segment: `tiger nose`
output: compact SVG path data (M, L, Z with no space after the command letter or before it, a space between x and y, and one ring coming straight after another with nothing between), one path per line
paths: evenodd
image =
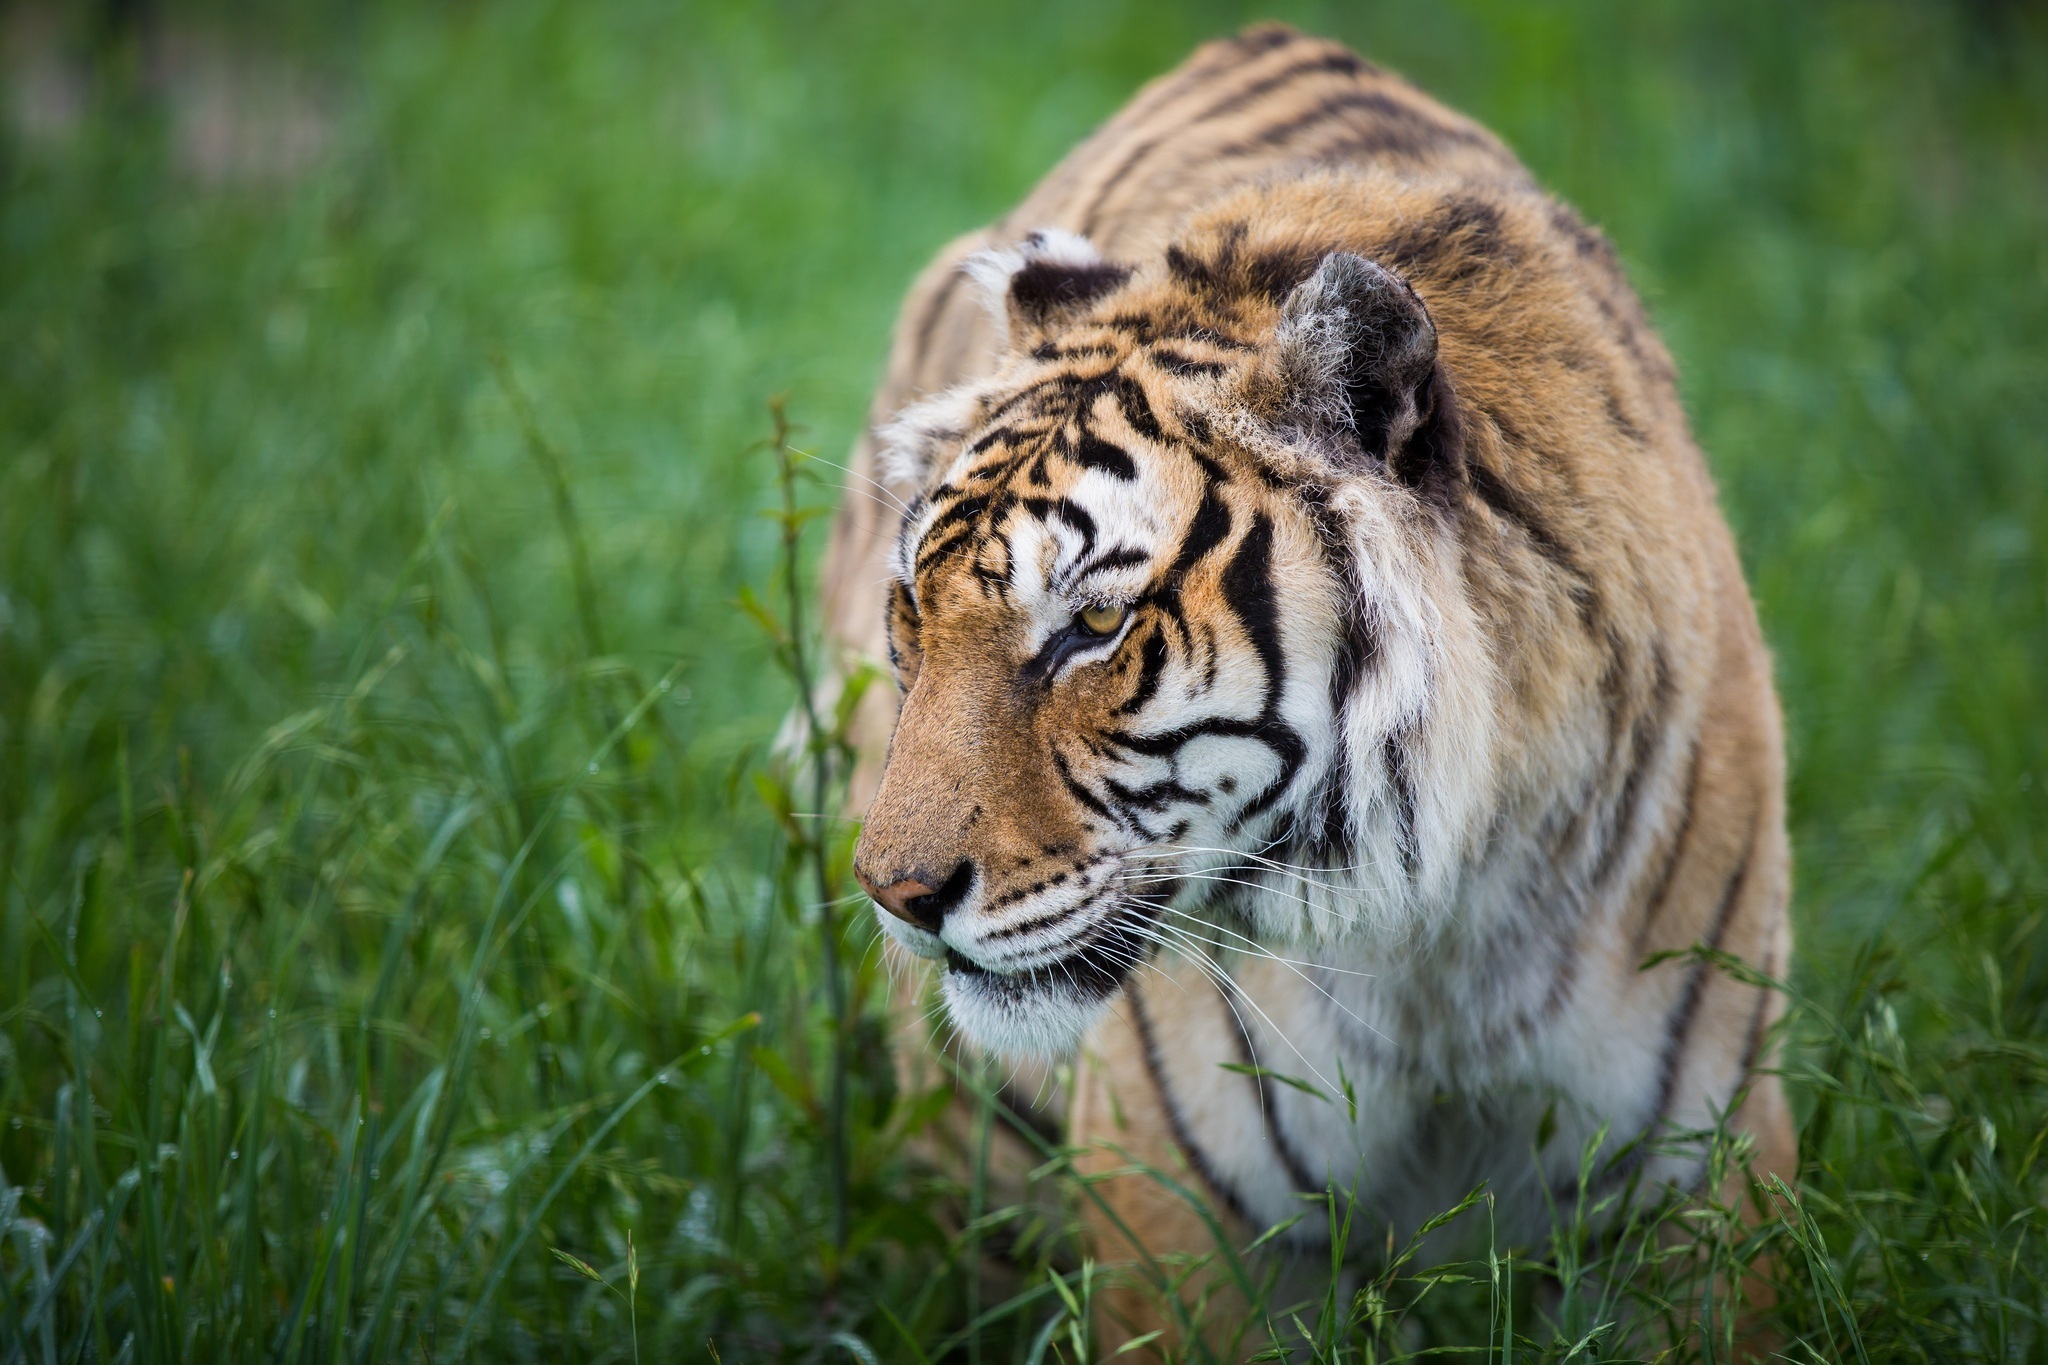
M963 860L933 888L925 879L935 875L923 870L911 876L899 876L885 883L856 866L856 877L874 900L886 911L900 920L933 934L939 933L949 912L966 900L975 881L975 864L970 860Z
M902 879L886 885L879 885L865 873L857 870L856 875L861 884L878 905L895 917L914 926L935 932L939 926L914 913L911 908L913 902L931 895L933 888L915 879Z

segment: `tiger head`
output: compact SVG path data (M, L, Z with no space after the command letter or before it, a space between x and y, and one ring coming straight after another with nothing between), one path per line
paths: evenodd
M1456 423L1429 310L1403 278L1357 253L1223 222L1197 228L1146 267L1114 264L1079 236L1047 230L969 263L1007 329L1007 354L993 376L913 407L880 435L888 474L915 490L893 553L887 639L903 702L884 773L856 849L855 868L895 942L946 965L942 994L968 1040L1009 1054L1059 1055L1077 1042L1129 973L1162 943L1227 946L1236 935L1291 941L1355 926L1363 906L1398 906L1439 864L1414 772L1441 649L1428 586L1429 484L1456 455ZM1285 881L1232 916L1203 901L1297 864L1341 869L1356 895L1321 895L1317 879Z

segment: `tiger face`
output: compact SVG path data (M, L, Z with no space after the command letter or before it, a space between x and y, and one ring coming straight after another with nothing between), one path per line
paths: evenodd
M1132 970L1174 935L1182 898L1217 886L1189 874L1220 861L1238 867L1274 848L1353 847L1360 829L1415 801L1392 790L1370 811L1352 801L1351 752L1383 749L1383 734L1348 734L1338 715L1374 652L1387 695L1365 713L1382 730L1415 723L1402 689L1402 573L1372 574L1371 561L1397 562L1413 530L1395 508L1415 498L1396 476L1405 452L1435 419L1435 335L1421 301L1399 278L1354 254L1285 248L1260 253L1228 231L1145 272L1106 263L1081 239L1046 232L979 266L1003 306L1012 354L992 379L913 409L886 435L899 477L923 490L905 515L893 557L887 639L903 703L885 771L856 851L855 867L896 943L945 964L943 994L956 1025L975 1044L1010 1053L1057 1055L1076 1043ZM1297 920L1202 931L1295 937L1314 932L1316 907L1297 894L1256 898L1268 918L1299 902Z

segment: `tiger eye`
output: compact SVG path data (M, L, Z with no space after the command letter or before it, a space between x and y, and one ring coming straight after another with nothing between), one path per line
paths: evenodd
M1081 610L1077 616L1084 628L1090 633L1097 636L1107 636L1115 633L1123 624L1129 613L1128 606L1096 606Z

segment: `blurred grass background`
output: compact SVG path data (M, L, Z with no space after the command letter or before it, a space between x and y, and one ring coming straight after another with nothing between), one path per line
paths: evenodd
M1805 1127L1804 1232L1780 1316L1818 1359L2048 1359L2043 1145L2048 1133L2048 37L2042 10L2016 3L1274 4L469 4L0 7L0 1351L9 1360L505 1359L1024 1358L1080 1279L1058 1228L1025 1226L1021 1297L984 1326L975 1245L934 1214L945 1189L902 1152L931 1100L893 1094L870 999L881 968L852 915L851 1238L831 1236L816 900L798 865L842 843L782 818L766 742L791 700L769 637L733 605L743 584L782 584L766 400L786 391L802 445L837 460L858 428L900 291L940 242L1004 210L1080 136L1197 42L1266 15L1340 37L1489 124L1616 241L1674 352L1775 646L1792 739L1801 1023L1788 1064ZM1505 1337L1481 1307L1357 1329L1360 1351L1484 1344L1562 1359L1526 1312ZM1634 1350L1615 1332L1573 1359Z

